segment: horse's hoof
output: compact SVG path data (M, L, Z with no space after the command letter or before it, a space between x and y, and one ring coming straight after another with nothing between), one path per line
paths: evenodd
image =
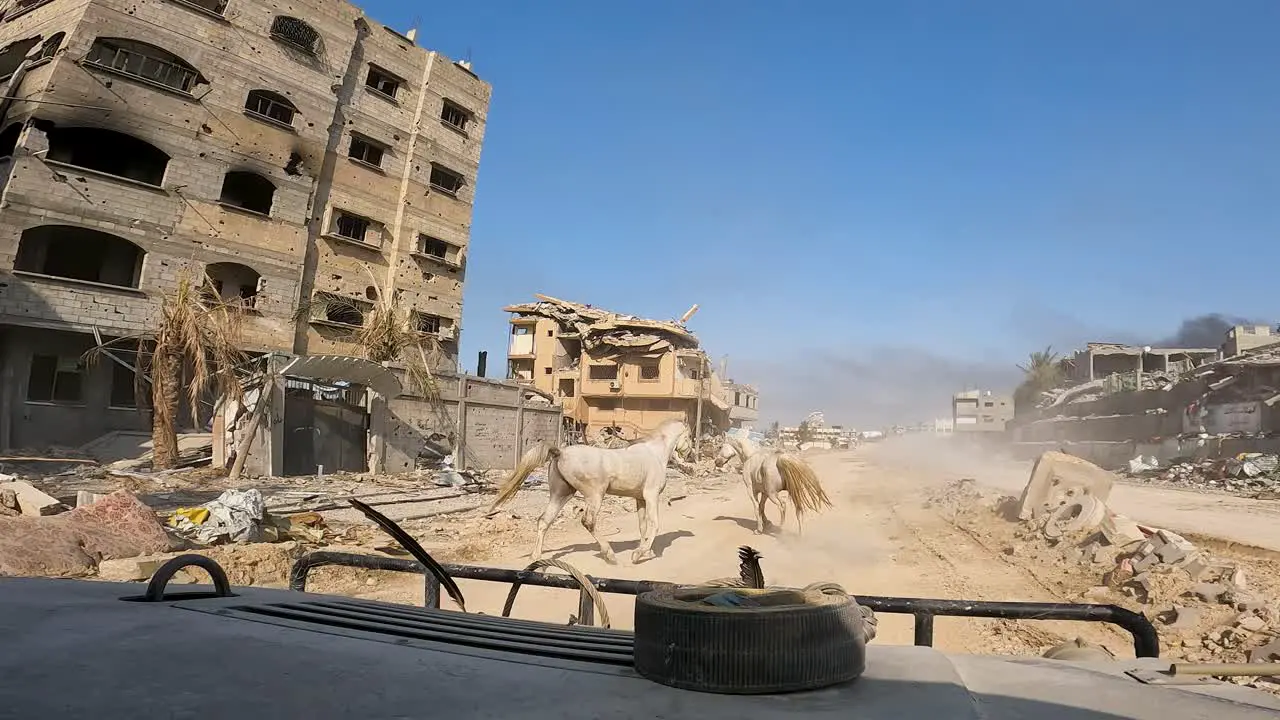
M616 565L618 564L616 556L611 553L602 556L606 563L612 565Z
M646 560L651 559L655 557L651 551L647 553L636 553L632 555L632 564L638 564Z

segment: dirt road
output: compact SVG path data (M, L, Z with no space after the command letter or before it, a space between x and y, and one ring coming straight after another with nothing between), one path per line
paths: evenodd
M1137 521L1193 535L1211 537L1280 552L1280 501L1261 501L1224 494L1120 483L1115 486L1108 502L1110 508ZM1017 496L1025 486L1032 464L987 455L930 437L913 437L882 444L869 449L869 454L880 465L902 473L920 477L924 482L940 482L949 478L972 477L981 485Z
M858 451L808 455L836 507L806 520L803 535L796 535L793 519L783 532L758 537L746 491L737 476L690 482L699 486L662 509L660 534L655 545L658 557L635 567L627 563L628 551L635 547L638 528L629 504L609 502L601 523L623 564L611 566L598 557L596 546L572 512L564 513L548 538L548 555L566 560L584 572L597 576L694 582L736 574L736 547L747 543L760 550L769 583L799 587L815 581L835 581L854 594L985 600L1077 601L1081 583L1067 581L1055 567L1038 567L1010 550L1011 525L989 514L990 530L959 525L926 504L927 495L943 483L942 478L900 467L891 454L874 447ZM934 632L937 647L972 652L1038 653L1049 646L1079 636L1103 644L1120 654L1132 654L1129 636L1097 624L939 618ZM545 488L523 491L506 513L491 520L468 520L468 527L447 531L465 541L462 551L456 543L425 544L445 561L481 563L516 568L526 565L536 517L545 501ZM515 612L518 616L563 623L576 608L576 593L527 587L520 591ZM419 580L402 576L369 576L368 586L348 588L365 597L413 603L422 602ZM470 610L498 614L506 597L507 586L473 582L462 584ZM910 616L881 616L878 642L911 643L912 635ZM630 627L632 598L612 595L607 599L614 627Z

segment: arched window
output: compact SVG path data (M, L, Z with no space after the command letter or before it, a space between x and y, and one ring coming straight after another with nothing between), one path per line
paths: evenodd
M13 74L17 68L26 58L31 49L40 43L40 37L36 36L13 42L0 49L0 77L6 77Z
M245 108L249 113L287 125L292 125L293 119L297 111L296 107L284 96L267 90L253 90L248 93Z
M205 271L213 290L217 295L216 301L225 304L237 304L251 308L255 306L261 280L260 274L252 268L242 264L230 262L220 262L207 265Z
M318 54L320 50L320 35L316 30L306 23L298 19L287 16L276 16L273 21L270 33L273 38L312 55Z
M88 64L113 70L125 75L156 83L189 94L196 84L202 80L198 71L183 59L159 47L126 38L96 38L85 59Z
M61 48L62 43L65 38L65 32L58 32L46 39L41 46L37 59L48 59L53 57Z
M270 180L254 172L242 171L230 171L225 175L219 202L238 208L265 215L271 212L275 187Z
M143 140L115 131L96 128L55 128L48 131L49 150L46 157L50 161L62 163L133 180L155 186L162 185L169 159L167 154Z
M14 266L15 270L136 289L139 284L142 264L145 253L141 248L126 239L98 230L74 226L58 225L44 225L27 229L21 234Z

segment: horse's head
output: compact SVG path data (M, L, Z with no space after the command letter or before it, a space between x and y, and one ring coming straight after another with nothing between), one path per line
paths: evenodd
M715 463L716 467L721 467L737 455L737 451L733 444L727 440L723 444L715 459Z
M663 438L671 448L681 455L687 454L692 447L691 433L687 424L681 420L669 420L660 425L654 434Z

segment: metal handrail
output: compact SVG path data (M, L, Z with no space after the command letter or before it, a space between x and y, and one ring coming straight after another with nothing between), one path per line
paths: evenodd
M856 601L878 613L909 614L914 617L914 645L933 646L934 617L941 616L1037 620L1061 620L1110 623L1125 630L1132 636L1136 657L1159 657L1159 641L1155 628L1144 615L1113 605L1066 603L1000 602L853 595ZM315 567L334 565L419 574L425 575L424 607L440 608L440 586L438 580L416 561L387 557L325 551L306 554L291 567L289 589L305 592L309 573ZM443 564L447 574L456 579L521 584L579 590L579 623L586 625L594 624L594 606L590 598L573 577L482 566ZM588 574L587 579L601 592L635 596L651 590L680 585L668 582L593 577Z

